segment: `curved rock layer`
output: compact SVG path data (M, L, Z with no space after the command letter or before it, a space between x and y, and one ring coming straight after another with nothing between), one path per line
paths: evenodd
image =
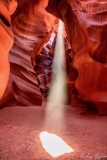
M41 52L43 46L47 41L46 35L50 32L56 20L55 16L63 20L64 22L67 34L67 37L71 46L72 52L69 54L73 60L72 59L71 68L74 67L73 71L68 75L73 76L69 80L69 89L71 85L73 79L73 84L71 88L77 89L79 99L93 104L97 107L99 114L107 114L107 76L106 78L107 70L107 60L106 53L107 49L106 45L107 41L107 21L106 23L107 15L107 4L106 0L59 0L49 0L49 4L47 0L25 0L18 0L18 7L15 13L12 17L12 27L15 38L14 40L14 44L10 52L9 57L11 68L10 78L8 84L6 93L5 93L1 103L9 106L20 105L40 105L42 102L42 96L40 92L37 80L36 74L32 66L32 54L34 59L35 56ZM4 33L10 35L10 38L6 35L9 38L6 44L9 44L8 48L5 55L8 55L8 51L12 44L13 39L12 31L5 25L10 24L10 20L5 24L3 24L0 18L0 26ZM1 49L4 44L2 44L2 40L0 38L1 44ZM77 70L78 74L75 74L75 69ZM1 71L4 66L1 65ZM40 42L42 45L38 46ZM48 5L47 9L44 8ZM8 12L5 18L7 18ZM77 94L76 90L74 94ZM8 58L6 62L8 62ZM47 13L50 12L51 14ZM54 16L50 15L53 14Z
M9 64L8 55L9 51L13 44L13 34L11 29L10 14L8 7L8 3L4 0L0 0L0 100L3 95L7 85L9 77L10 68Z
M70 0L73 11L74 10L77 17L79 24L83 26L86 30L88 34L88 44L89 50L87 54L87 52L81 53L77 52L77 53L74 59L74 65L78 70L79 75L76 83L76 87L79 93L79 97L87 101L93 102L96 106L97 107L100 114L104 114L107 113L107 75L106 77L107 71L107 64L106 66L107 60L107 20L106 22L107 16L107 1L103 0L104 1L97 1L99 0L93 1L75 1L75 3L72 2L72 0ZM79 55L82 53L84 55Z
M14 44L9 54L10 65L11 67L9 83L7 87L7 90L4 96L2 102L3 100L2 105L9 106L13 106L17 105L19 106L24 105L22 106L37 105L41 105L42 103L42 97L38 84L36 75L31 62L31 55L33 50L38 43L40 39L44 37L51 30L53 25L54 25L56 18L48 13L49 12L45 11L45 6L47 5L47 1L45 0L36 0L38 1L33 0L27 1L19 0L18 2L19 4L17 9L15 13L12 17L12 27L14 35ZM7 100L4 102L5 98Z
M89 102L93 103L97 107L99 114L107 114L107 75L106 77L107 71L107 62L106 58L107 44L107 20L106 22L107 16L107 1L103 0L102 1L96 0L91 1L89 0L63 0L55 2L55 1L50 0L47 9L50 12L54 14L56 13L56 16L60 18L61 17L65 24L66 29L68 38L71 45L72 51L72 53L74 57L72 64L72 65L78 72L78 76L76 81L75 86L78 92L78 97L83 100ZM51 8L53 4L54 8ZM54 9L56 11L53 13Z

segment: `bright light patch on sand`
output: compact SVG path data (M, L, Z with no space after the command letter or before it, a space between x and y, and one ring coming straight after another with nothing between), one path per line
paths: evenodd
M54 134L49 133L45 131L43 132L41 132L40 135L40 139L42 143L43 148L53 157L57 157L62 155L66 153L70 153L74 151L65 141L58 136Z

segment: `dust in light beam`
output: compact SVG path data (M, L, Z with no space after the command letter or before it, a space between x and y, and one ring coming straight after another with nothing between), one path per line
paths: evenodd
M51 86L49 95L48 99L49 103L48 101L45 111L45 124L49 124L49 121L53 127L54 126L56 122L57 125L57 121L59 124L63 124L64 127L64 111L65 107L64 104L66 103L67 97L66 77L66 72L64 66L65 68L65 47L63 33L64 29L64 25L62 21L60 19L58 26L58 30L56 43L54 56L53 71Z
M60 19L58 27L58 31L56 43L54 56L53 69L52 79L50 92L49 97L49 101L51 101L55 103L56 104L65 104L66 100L67 100L67 96L66 81L66 74L64 66L65 68L65 47L63 33L64 28L63 30L64 25L62 21Z

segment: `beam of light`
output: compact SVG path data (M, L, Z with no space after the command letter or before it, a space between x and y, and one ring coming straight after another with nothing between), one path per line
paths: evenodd
M67 99L66 79L66 73L64 67L64 58L65 50L64 46L63 29L63 25L62 21L59 21L57 38L55 50L54 59L55 59L53 67L53 71L51 87L48 100L49 101L46 106L45 111L45 118L43 124L43 130L47 130L47 131L51 130L52 132L56 133L60 131L62 132L64 131L66 127L65 122L65 114L64 116L65 110L65 105L64 105ZM42 145L46 152L47 152L53 157L57 157L62 155L66 153L69 153L74 151L66 142L55 134L50 134L50 133L45 131L40 133L40 138Z
M66 73L64 69L64 61L65 49L64 45L63 30L63 23L60 19L58 27L57 41L56 42L54 57L53 70L52 80L50 92L49 97L49 101L51 101L57 104L63 104L65 103L67 99L66 84Z
M74 151L65 141L58 136L54 134L49 133L45 131L43 132L41 132L40 135L40 139L42 143L43 148L45 149L47 153L48 153L53 157L57 157L62 155L66 153L70 153Z
M55 60L53 66L53 72L51 86L48 101L45 112L45 118L44 125L46 128L46 125L50 127L50 129L52 125L55 129L58 122L60 124L60 128L63 129L65 127L64 118L64 113L65 107L64 103L65 103L67 99L66 78L66 73L64 68L64 64L65 60L64 61L65 51L64 43L63 32L63 28L64 26L62 21L61 20L59 21L58 30L57 39L55 49L54 58Z

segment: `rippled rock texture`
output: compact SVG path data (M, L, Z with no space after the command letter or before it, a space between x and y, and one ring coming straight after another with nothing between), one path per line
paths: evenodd
M18 3L18 7L15 13L12 17L12 28L14 35L14 44L9 54L9 59L11 68L10 73L10 77L6 92L2 100L1 105L8 106L15 106L15 105L19 106L24 105L22 106L37 105L41 105L42 103L42 95L41 95L37 79L37 77L32 65L31 58L32 52L36 52L33 54L39 54L42 49L43 45L42 47L40 46L38 52L38 48L35 46L43 39L44 41L44 38L51 30L56 18L50 14L44 9L47 5L47 1L45 0L40 1L38 0L33 0L27 1L19 0ZM43 42L44 46L47 41Z
M32 105L41 105L42 101L42 95L40 91L40 87L38 83L38 79L37 74L34 69L36 56L41 53L44 46L49 40L50 36L49 35L51 30L54 25L56 20L55 16L59 18L64 22L68 40L71 46L71 51L67 57L67 62L69 62L68 68L68 79L67 79L69 91L71 95L72 105L73 103L74 97L79 98L78 102L76 101L78 107L79 103L83 106L84 102L90 103L95 106L100 114L107 114L107 58L106 54L107 48L107 21L106 23L107 15L107 4L106 0L66 0L49 0L49 4L47 0L28 0L26 1L22 0L18 0L18 7L15 13L11 18L12 20L12 28L14 35L14 44L10 52L9 57L11 69L9 82L7 88L6 92L1 102L2 104L10 106L19 105L23 105L27 106ZM7 26L2 27L1 30L9 30ZM9 51L11 45L8 48ZM11 31L10 35L13 33Z
M75 86L78 92L78 97L82 100L89 102L90 102L96 106L98 110L99 114L107 114L107 75L106 77L107 71L107 60L106 56L107 48L107 20L106 22L107 16L107 1L103 0L102 1L96 0L92 1L88 0L64 0L56 1L50 0L48 6L47 11L48 11L53 14L60 18L64 21L69 41L71 45L72 51L73 57L74 55L73 61L71 65L78 71L78 75L75 84Z

